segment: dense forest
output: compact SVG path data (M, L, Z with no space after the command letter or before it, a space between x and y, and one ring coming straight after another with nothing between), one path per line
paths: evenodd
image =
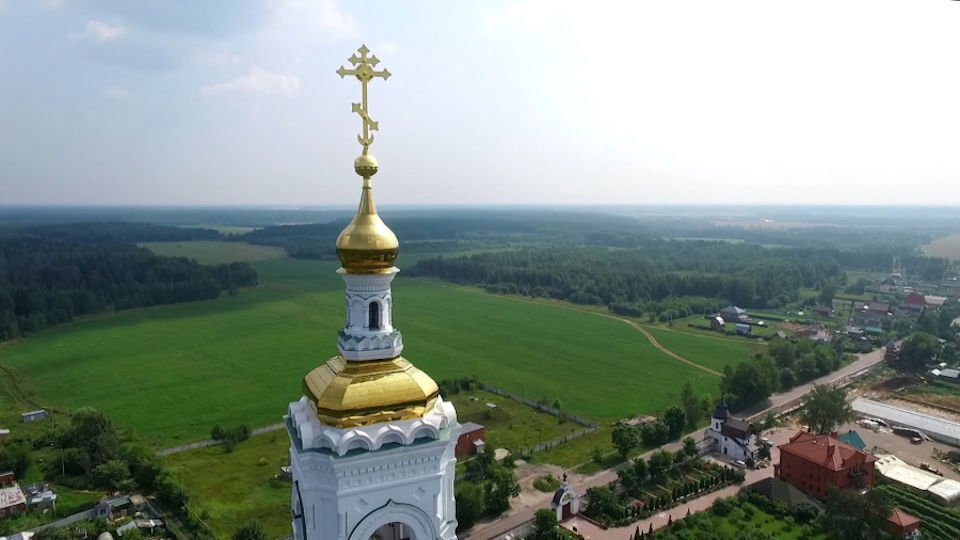
M433 211L423 215L409 215L383 216L389 226L400 239L405 252L443 251L545 245L588 245L626 247L634 247L649 239L642 226L633 219L606 215L536 211L526 212L489 210L485 212L472 211L452 212ZM321 259L335 258L335 240L350 220L338 219L327 223L271 226L252 231L234 238L245 242L283 247L291 257Z
M0 340L13 338L72 320L76 317L99 312L215 298L225 291L232 292L240 288L257 284L257 274L248 264L238 263L204 266L190 259L162 257L131 244L115 243L74 243L37 237L11 236L0 238Z
M738 226L686 217L631 217L599 213L502 210L434 211L416 213L403 212L383 217L400 239L404 252L435 252L476 250L603 247L612 248L641 248L646 251L664 245L662 239L673 239L679 242L665 245L683 252L682 241L698 251L709 244L753 244L752 253L761 245L766 248L797 248L806 256L829 257L843 269L878 272L890 271L894 257L899 258L902 269L910 275L930 279L941 279L949 267L946 260L921 256L917 249L947 227L891 227L852 225L842 227L821 225L779 229L767 229ZM341 218L327 223L266 227L231 238L235 240L283 247L293 258L330 259L335 257L335 240L349 219ZM520 287L526 282L514 282Z
M81 223L64 223L41 225L35 225L14 229L14 231L24 235L82 243L118 243L209 240L221 240L225 238L216 230L196 227L183 227L169 226L146 223L124 222L85 222Z
M594 248L568 249L531 249L478 254L454 258L422 259L410 272L415 275L436 277L460 283L484 286L490 292L555 298L583 304L603 304L618 312L633 310L638 314L652 307L648 304L685 298L703 308L702 304L732 303L752 307L780 306L796 300L800 287L816 287L828 281L842 279L842 269L831 257L809 250L771 249L755 245L697 241L652 241L642 248L625 250Z

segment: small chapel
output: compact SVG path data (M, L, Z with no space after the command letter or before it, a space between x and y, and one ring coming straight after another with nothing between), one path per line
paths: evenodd
M388 79L390 72L375 69L379 61L364 45L348 60L354 67L337 69L337 75L354 77L361 83L361 102L351 105L361 120L361 154L354 162L354 171L363 179L357 213L336 240L336 252L342 267L337 271L345 283L345 324L336 337L338 354L307 373L303 380L303 398L289 404L285 422L289 436L292 483L291 506L293 537L297 540L455 540L457 526L454 495L455 450L461 428L453 405L443 399L434 380L400 355L404 347L400 332L393 324L393 299L390 286L398 271L395 264L399 251L399 240L377 213L371 179L380 169L369 148L379 124L369 116L367 84L375 78Z
M706 430L706 438L711 440L716 452L735 460L745 461L749 458L755 458L758 449L750 423L741 418L734 417L730 413L725 400L721 399L712 415L710 427Z

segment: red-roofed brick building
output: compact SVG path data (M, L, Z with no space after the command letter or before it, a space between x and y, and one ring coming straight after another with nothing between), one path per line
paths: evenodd
M917 537L921 524L921 520L896 508L894 508L886 523L886 531L896 538L912 538Z
M842 442L833 436L817 435L801 431L792 437L788 443L780 446L780 463L775 465L775 475L810 496L825 500L831 486L841 489L852 488L856 489L872 486L874 482L874 464L876 458Z

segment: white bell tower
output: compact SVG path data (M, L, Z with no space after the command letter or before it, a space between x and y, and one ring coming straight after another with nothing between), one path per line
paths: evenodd
M388 70L374 71L379 61L363 45L350 59L353 69L340 68L337 74L355 76L362 84L362 102L352 107L362 120L362 154L353 164L364 183L358 213L337 239L337 253L343 267L338 270L345 282L346 322L337 339L339 354L308 373L303 380L304 397L290 404L284 418L289 436L292 479L291 506L293 537L297 540L455 540L457 523L454 495L455 449L461 427L453 405L443 399L434 380L400 356L404 346L399 332L393 327L391 283L398 271L394 264L400 243L376 212L370 179L378 170L378 163L368 151L376 125L367 112L367 83L375 77L388 78Z

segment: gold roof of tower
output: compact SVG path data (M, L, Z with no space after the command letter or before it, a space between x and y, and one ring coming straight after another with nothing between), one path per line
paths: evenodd
M401 357L388 360L351 362L337 356L307 374L303 382L304 395L311 401L318 417L324 424L343 429L383 422L420 418L433 407L440 393L436 383L427 375Z
M371 178L377 171L377 162L370 154L363 154L355 160L355 169L363 178L363 185L360 203L356 214L353 219L340 234L336 242L337 254L343 267L347 272L358 274L383 272L393 267L399 251L399 242L395 235L378 215L372 194Z

